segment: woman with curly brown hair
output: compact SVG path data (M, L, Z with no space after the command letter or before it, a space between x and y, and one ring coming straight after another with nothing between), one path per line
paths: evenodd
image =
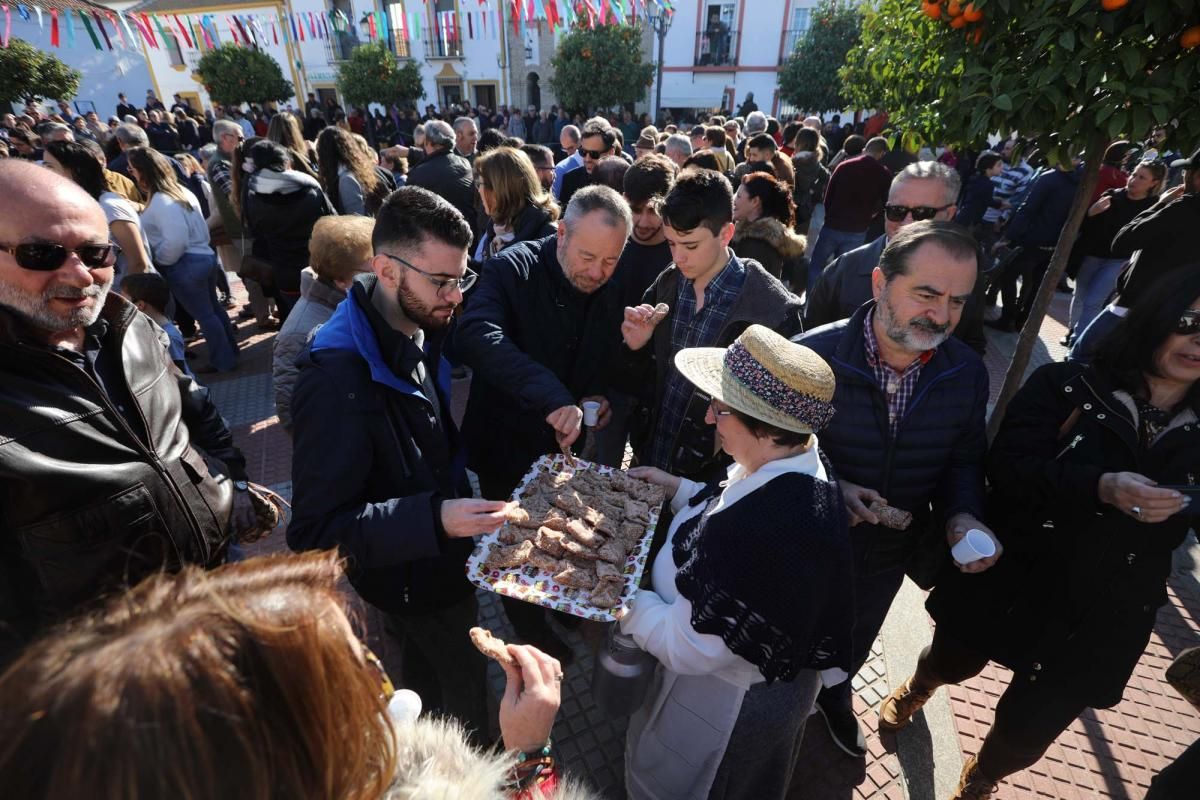
M794 233L795 207L789 187L783 182L764 172L751 172L743 177L734 197L734 211L735 231L731 244L732 249L741 258L755 259L772 275L792 285L797 277L807 275L807 266L803 258L806 247L806 238Z
M329 126L322 130L317 140L317 156L320 181L339 214L355 214L372 216L386 195L386 187L382 182L371 159L355 141L351 133L335 126Z

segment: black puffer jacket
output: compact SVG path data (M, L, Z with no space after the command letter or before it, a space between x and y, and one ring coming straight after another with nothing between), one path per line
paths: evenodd
M1184 408L1148 448L1139 445L1135 404L1127 393L1118 392L1102 372L1073 363L1054 363L1039 368L1014 397L986 461L991 488L988 521L1006 548L996 567L977 575L947 574L927 602L930 611L942 627L1015 671L1014 680L1053 680L1081 694L1092 707L1115 706L1150 637L1158 608L1167 602L1165 584L1171 570L1172 552L1198 522L1195 507L1157 524L1147 524L1099 501L1098 482L1104 472L1134 471L1165 485L1195 484L1200 476L1200 407Z
M245 219L254 236L252 251L254 256L266 260L272 265L275 284L281 291L297 295L300 291L300 273L309 263L308 243L315 223L320 217L336 213L318 182L306 174L291 170L281 172L263 170L254 174L247 183L243 206Z
M232 486L222 473L245 479L244 461L206 389L178 371L169 356L165 334L123 298L111 292L101 313L108 326L100 347L119 349L127 390L136 403L136 427L117 410L94 380L67 358L35 342L9 312L0 309L0 531L0 662L46 625L107 592L132 583L160 569L174 570L187 563L214 565L223 561L232 504ZM214 459L215 478L198 447Z
M851 529L860 574L865 575L909 565L927 530L934 541L944 541L944 522L955 513L966 512L981 520L983 509L983 460L986 448L985 415L988 398L988 375L981 358L956 338L947 339L922 368L915 390L894 437L889 430L886 397L865 357L864 320L874 301L861 307L850 319L823 326L794 339L818 353L833 369L836 380L833 421L820 433L820 446L844 480L878 491L894 507L911 512L914 518L907 532L861 523Z

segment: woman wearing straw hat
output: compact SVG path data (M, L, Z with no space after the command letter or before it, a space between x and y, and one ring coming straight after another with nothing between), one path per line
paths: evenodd
M685 377L712 398L705 422L716 427L718 443L734 461L724 482L704 485L651 468L636 468L631 474L667 487L675 515L665 543L652 563L652 589L641 590L620 629L661 662L645 704L631 717L626 749L627 789L631 798L751 798L769 800L786 794L805 723L821 685L845 681L850 660L851 558L844 506L829 463L820 455L816 434L833 415L834 374L820 356L760 325L751 325L729 348L687 348L676 354L675 364Z

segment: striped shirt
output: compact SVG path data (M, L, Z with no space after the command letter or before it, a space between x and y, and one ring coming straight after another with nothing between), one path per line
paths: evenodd
M898 426L912 397L919 378L921 369L932 357L935 351L929 350L922 353L901 372L896 371L881 358L877 337L873 329L873 321L876 309L874 307L865 315L864 328L864 342L867 364L872 367L880 388L884 391L887 401L890 434L894 436Z
M730 311L740 293L746 279L746 268L736 259L731 256L725 267L704 289L704 306L697 312L693 280L681 279L677 297L671 316L671 362L665 367L668 371L663 399L648 456L648 464L669 471L674 458L673 448L679 430L682 425L693 390L692 384L682 376L674 365L674 355L684 348L717 346L719 336Z

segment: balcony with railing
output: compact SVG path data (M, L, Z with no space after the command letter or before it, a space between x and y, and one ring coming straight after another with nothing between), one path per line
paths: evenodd
M339 31L331 31L330 36L326 41L327 55L332 62L338 62L348 60L352 51L366 42L366 38L351 30ZM388 44L397 58L405 59L411 57L411 48L410 43L400 30L394 29L388 33Z
M794 51L796 47L805 37L809 29L805 28L789 29L784 32L784 47L779 59L781 65L787 60Z
M714 30L697 34L697 45L695 61L695 67L732 67L737 65L737 52L739 31Z

